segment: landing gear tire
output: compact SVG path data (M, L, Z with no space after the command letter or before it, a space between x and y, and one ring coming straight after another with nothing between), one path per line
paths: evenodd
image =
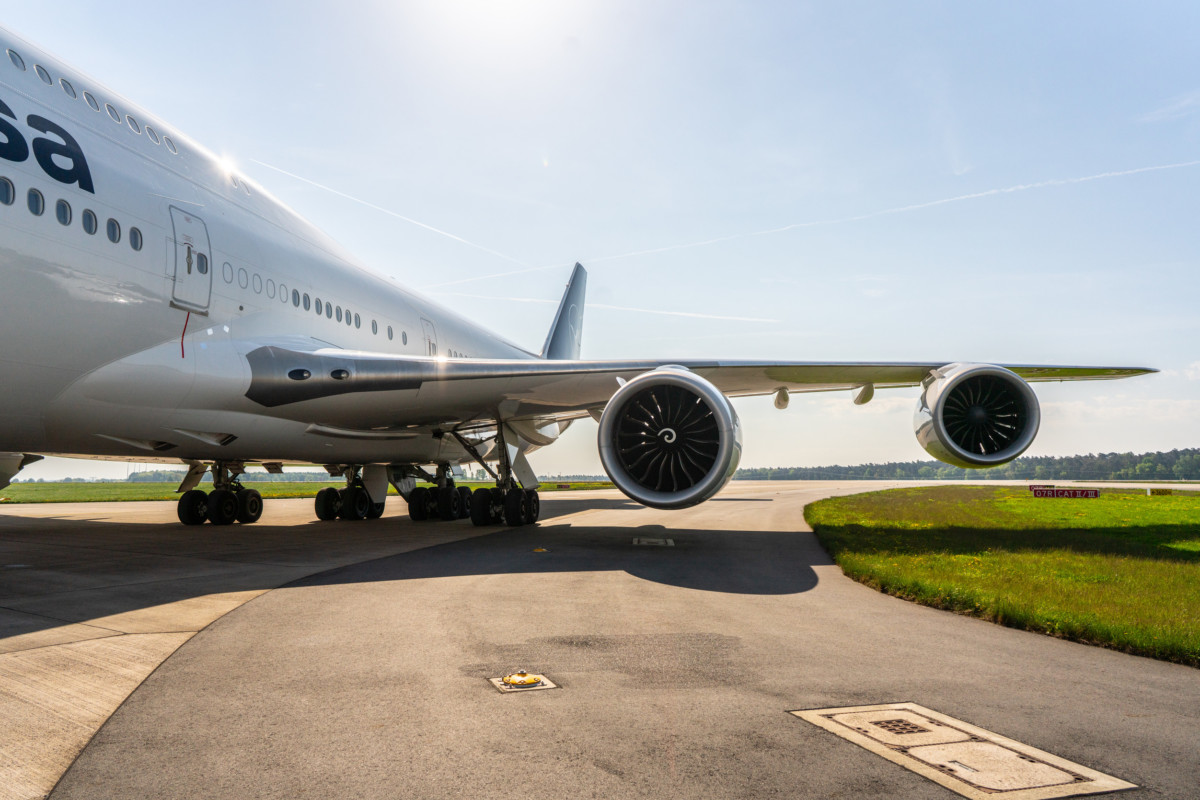
M362 520L367 518L370 512L372 504L369 494L362 487L352 486L343 491L341 508L338 515L344 520Z
M469 487L462 486L457 489L460 496L460 504L459 519L463 519L471 516L471 500L473 492Z
M382 502L372 503L367 519L378 519L383 515L385 508L386 501Z
M526 490L527 506L527 523L532 524L537 522L540 516L540 499L537 491L533 489Z
M510 489L505 496L504 509L504 520L507 525L515 527L526 524L528 517L528 497L523 489Z
M320 490L315 497L315 511L318 518L323 521L329 521L337 518L340 507L340 500L337 489L331 487Z
M238 507L236 518L239 523L252 524L259 520L263 511L263 501L260 493L252 489L242 489L235 494Z
M208 521L214 525L227 525L232 523L236 520L239 510L238 498L234 492L218 488L209 494L206 505Z
M485 488L477 490L471 494L470 509L470 517L475 526L486 526L492 524L495 520L494 516L491 491Z
M418 487L411 490L408 500L409 517L414 521L424 521L428 519L428 500L429 490L425 487Z
M186 525L199 525L204 523L207 517L207 504L208 494L201 490L194 489L184 493L180 498L177 505L177 511L180 522Z
M456 487L445 487L438 490L437 505L438 516L444 521L452 521L456 520L460 517L461 507L461 496Z

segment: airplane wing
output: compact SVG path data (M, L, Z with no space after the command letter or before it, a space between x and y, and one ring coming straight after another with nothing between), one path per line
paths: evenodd
M685 367L731 397L773 394L784 388L790 393L915 386L948 362L896 363L731 361L721 360L495 360L410 357L320 347L300 348L289 346L258 345L244 354L252 377L245 397L274 415L369 430L399 423L461 425L474 421L577 418L600 410L624 381L664 366ZM1129 367L1006 365L1008 369L1030 382L1116 379L1150 373L1153 369Z

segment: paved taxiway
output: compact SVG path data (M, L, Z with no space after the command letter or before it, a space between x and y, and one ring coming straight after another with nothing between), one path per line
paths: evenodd
M677 513L642 509L614 492L546 494L539 527L476 530L467 523L413 525L395 506L381 523L310 523L310 501L270 501L262 523L247 530L171 526L172 507L57 507L54 524L5 516L0 523L6 563L41 543L77 549L84 538L107 553L90 573L74 552L58 553L66 569L43 563L44 592L25 584L15 599L7 572L0 606L61 621L38 623L10 614L0 642L69 636L65 621L116 630L93 619L154 614L153 634L168 635L170 611L227 596L232 612L182 626L185 642L120 706L61 779L52 798L671 797L954 797L950 792L785 713L793 709L913 701L1135 783L1128 797L1195 797L1200 783L1200 671L1016 631L891 599L844 578L806 530L801 508L817 496L879 488L884 484L737 483L706 505ZM486 680L523 667L548 674L561 689L502 696ZM632 546L633 537L673 539L674 547ZM347 564L264 592L330 562ZM89 618L85 594L106 599Z

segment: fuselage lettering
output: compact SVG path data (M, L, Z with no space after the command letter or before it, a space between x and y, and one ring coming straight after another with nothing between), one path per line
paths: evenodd
M94 194L94 186L88 165L82 149L72 135L62 127L39 115L29 115L26 120L27 124L36 131L56 137L61 141L44 137L32 138L32 148L36 161L48 176L64 184L77 184L80 189ZM18 129L4 117L14 120L18 119L7 104L0 99L0 134L5 140L0 146L0 158L14 162L23 162L29 157L30 145Z

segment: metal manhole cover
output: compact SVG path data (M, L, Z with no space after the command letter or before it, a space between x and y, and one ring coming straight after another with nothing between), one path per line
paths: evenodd
M794 711L789 712L972 800L1047 800L1136 788L1135 785L913 703L894 704Z

